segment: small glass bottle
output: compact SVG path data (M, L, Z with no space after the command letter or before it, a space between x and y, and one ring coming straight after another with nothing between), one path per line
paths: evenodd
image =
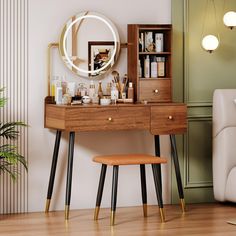
M102 86L102 82L100 80L99 82L98 91L98 96L100 100L103 96Z
M109 81L107 84L106 90L106 94L107 96L111 96L111 84Z
M158 77L165 77L165 58L163 57L158 57L157 60L157 67L158 73L157 71Z
M93 81L93 79L90 83L88 94L91 99L94 97L95 93L95 85Z
M61 87L61 81L59 76L53 76L53 78L50 82L50 96L56 97L55 96L56 92L56 88L59 87Z
M67 87L66 92L63 96L62 99L62 104L67 105L71 104L72 98L69 94L69 93L68 89L69 90Z
M119 93L117 88L115 84L114 83L111 89L111 102L114 104L116 104L116 102L119 97Z
M134 92L133 83L131 82L129 82L128 93L127 99L128 97L128 99L132 99L133 102L134 98Z

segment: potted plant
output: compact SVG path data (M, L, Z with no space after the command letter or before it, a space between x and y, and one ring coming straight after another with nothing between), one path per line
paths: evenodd
M26 126L26 124L25 123L16 121L17 122L8 122L4 123L0 121L0 175L5 172L9 174L12 178L14 180L16 179L18 174L17 169L17 164L19 163L24 166L27 171L27 166L26 161L24 157L18 153L17 148L17 146L10 144L9 141L17 139L17 138L19 134L18 127L22 126ZM6 103L7 99L3 96L4 88L0 88L0 110Z

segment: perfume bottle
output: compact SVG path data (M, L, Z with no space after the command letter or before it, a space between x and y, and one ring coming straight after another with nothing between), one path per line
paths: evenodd
M103 96L102 86L102 82L100 80L99 82L98 91L98 96L100 100Z

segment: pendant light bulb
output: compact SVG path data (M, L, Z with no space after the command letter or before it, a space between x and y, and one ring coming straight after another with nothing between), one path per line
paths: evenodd
M210 53L211 53L216 49L217 49L219 45L219 41L217 37L213 35L208 35L204 37L203 36L202 43L202 47L207 51Z
M224 16L223 19L224 24L229 28L232 29L236 26L236 12L232 11L227 12Z

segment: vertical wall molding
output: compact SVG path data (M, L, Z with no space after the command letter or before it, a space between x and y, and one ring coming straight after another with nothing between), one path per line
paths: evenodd
M5 87L5 95L8 99L8 103L0 112L0 122L17 121L23 121L28 124L28 0L0 0L0 87ZM17 169L19 174L18 179L15 183L10 179L9 175L5 174L0 174L0 214L28 212L28 183L27 174L22 166L18 165ZM18 145L18 152L28 160L28 134L27 128L22 128L18 140L12 143Z

